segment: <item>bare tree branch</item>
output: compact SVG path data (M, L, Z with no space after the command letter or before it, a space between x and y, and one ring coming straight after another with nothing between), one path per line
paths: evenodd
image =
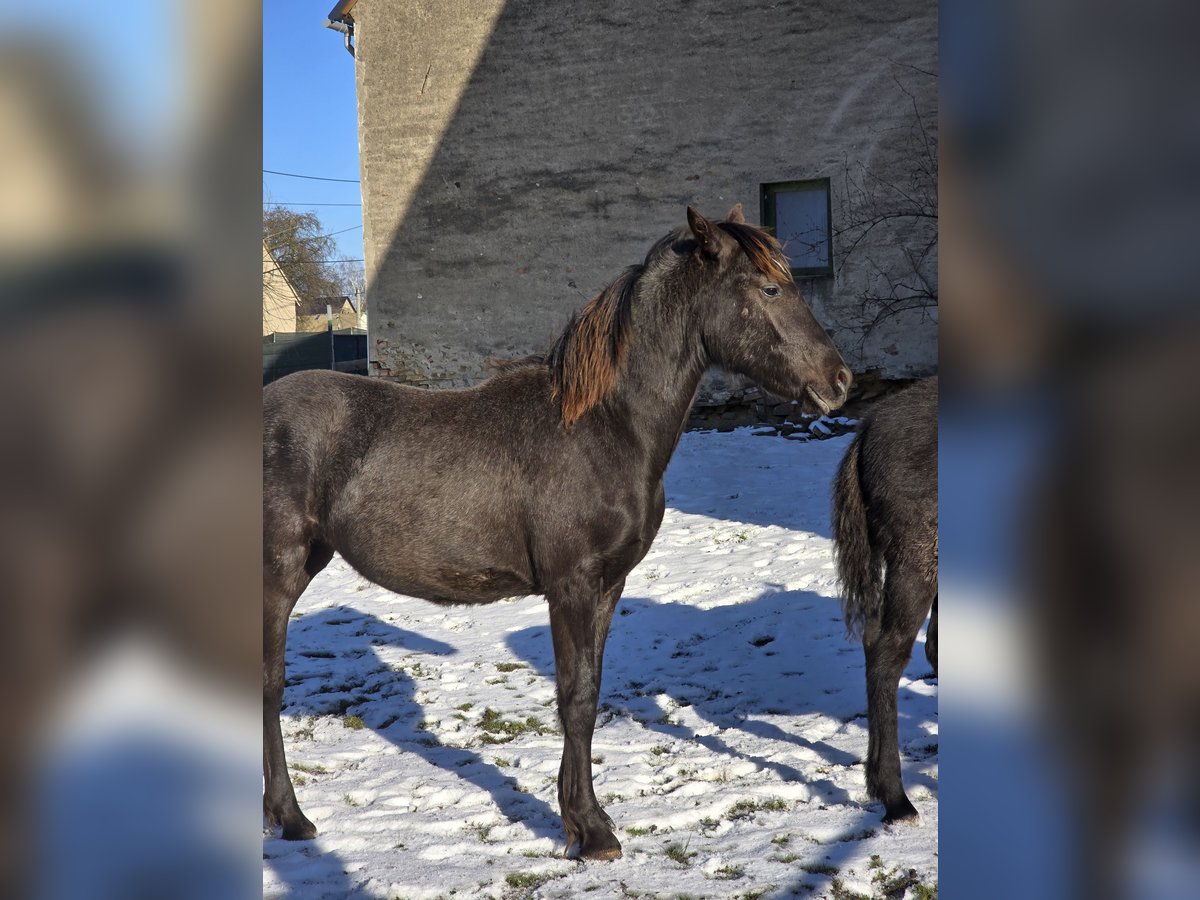
M915 95L897 76L892 78L912 109L907 124L898 127L907 132L905 158L911 166L905 175L899 177L860 162L852 166L847 159L843 165L842 189L839 199L840 225L834 229L838 277L844 277L852 271L867 275L859 293L862 327L860 346L879 325L900 315L919 311L923 320L934 321L937 304L938 186L938 144L936 132L926 123ZM920 75L936 79L937 74L906 66Z

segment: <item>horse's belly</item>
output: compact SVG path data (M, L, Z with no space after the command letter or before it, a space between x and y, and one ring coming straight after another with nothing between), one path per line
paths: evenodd
M540 592L529 575L516 567L505 565L502 559L496 557L485 564L475 561L455 560L416 550L407 553L401 548L380 558L373 554L363 554L346 547L342 552L343 557L367 579L391 591L439 603L454 604L473 604L486 603Z

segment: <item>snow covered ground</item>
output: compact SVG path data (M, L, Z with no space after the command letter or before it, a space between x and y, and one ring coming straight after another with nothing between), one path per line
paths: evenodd
M289 844L273 833L263 839L265 898L599 897L937 897L937 686L919 645L899 688L900 734L905 786L921 817L917 825L882 826L882 806L866 798L863 764L868 739L861 645L844 637L828 528L830 482L851 436L800 442L740 429L730 433L686 433L667 473L667 515L648 557L631 573L608 641L594 752L595 792L616 824L625 857L612 863L566 861L555 786L562 746L554 705L553 659L545 600L531 597L477 608L443 608L380 590L336 558L303 595L290 623L284 736L299 802L321 833L315 841Z

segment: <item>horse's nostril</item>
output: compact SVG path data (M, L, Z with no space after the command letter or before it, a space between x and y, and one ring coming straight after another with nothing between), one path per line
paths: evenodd
M837 386L843 394L848 393L852 380L852 374L845 366L838 370L835 380Z

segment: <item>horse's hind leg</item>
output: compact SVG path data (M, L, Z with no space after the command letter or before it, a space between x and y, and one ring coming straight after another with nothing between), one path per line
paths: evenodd
M269 823L282 826L283 837L288 840L307 840L316 836L316 828L300 810L287 767L280 720L285 682L285 650L288 621L295 604L312 577L327 565L332 556L331 549L323 545L298 544L286 550L274 550L264 562L264 656L263 714L264 730L264 813Z
M935 675L938 671L938 609L937 598L935 594L930 616L930 620L925 643L925 653L927 660L931 666Z
M886 804L885 822L915 819L918 813L904 793L898 745L897 696L899 679L911 655L916 636L929 608L929 595L921 579L909 569L889 566L885 581L885 594L881 617L868 620L864 632L868 702L869 748L866 767L867 793Z

